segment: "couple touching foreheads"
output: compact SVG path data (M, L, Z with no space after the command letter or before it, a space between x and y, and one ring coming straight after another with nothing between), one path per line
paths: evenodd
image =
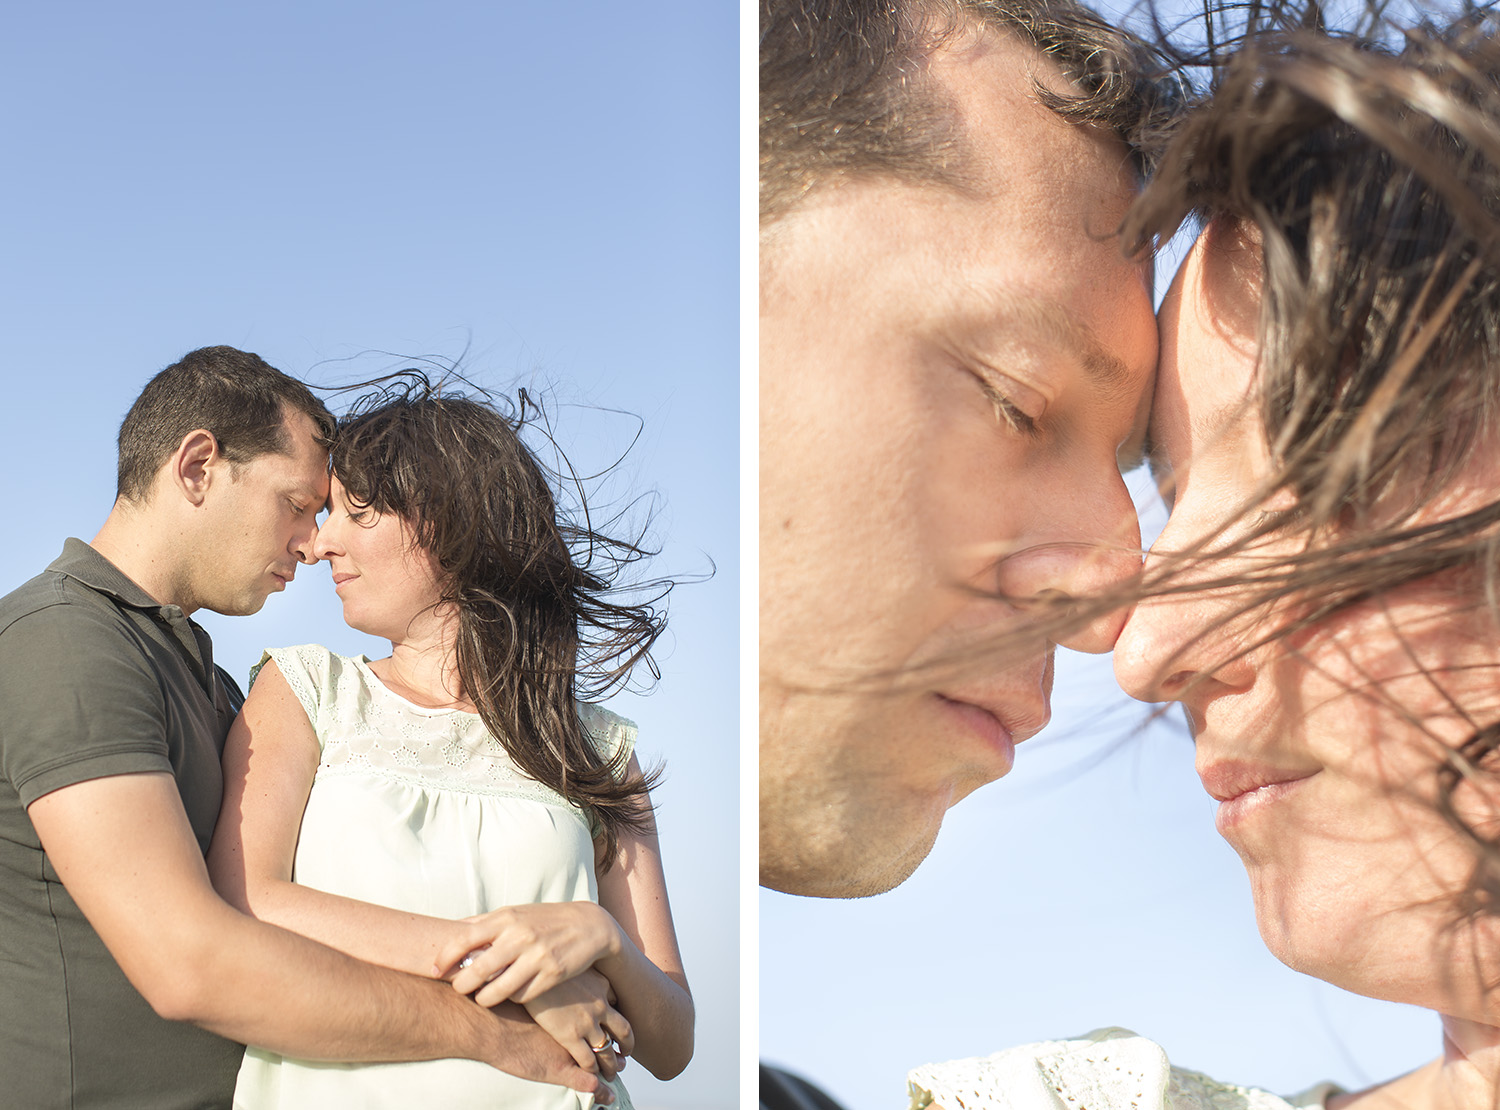
M1204 788L1220 802L1216 825L1247 866L1263 939L1286 964L1355 992L1424 1006L1443 1016L1443 1051L1431 1065L1361 1093L1321 1086L1287 1100L1171 1067L1155 1043L1116 1029L913 1071L913 1104L950 1107L1493 1106L1500 1102L1500 777L1500 593L1500 140L1500 24L1488 12L1423 10L1404 23L1375 5L1333 28L1317 4L1207 5L1211 46L1189 52L1167 34L1148 46L1067 0L764 1L761 31L761 882L788 893L850 898L891 889L927 856L947 807L1009 770L1018 745L1048 723L1053 644L1113 654L1117 680L1135 698L1184 707ZM1122 472L1148 458L1171 514L1146 554ZM1200 230L1153 317L1151 251L1192 220ZM827 1106L827 1098L795 1077L767 1070L761 1100L771 1106Z
M634 725L583 697L609 688L648 654L665 621L651 600L617 594L616 573L642 553L637 540L599 534L569 512L521 433L534 412L498 409L486 396L434 386L414 371L385 380L336 419L309 388L242 350L197 349L150 379L119 432L118 498L93 542L70 539L53 565L0 600L0 1104L9 1107L474 1107L577 1108L630 1102L616 1075L628 1054L661 1078L681 1072L692 1052L693 1009L675 939ZM391 642L388 657L341 656L315 644L268 650L246 695L221 667L193 613L253 614L305 564L327 561L349 626Z

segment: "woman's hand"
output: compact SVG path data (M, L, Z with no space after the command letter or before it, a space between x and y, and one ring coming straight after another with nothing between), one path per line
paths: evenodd
M464 920L473 928L442 948L433 973L451 977L452 985L463 994L472 994L481 1005L492 1006L509 999L524 1005L594 966L595 962L619 954L622 943L621 931L609 913L593 902L522 904Z
M634 1034L629 1023L614 1007L615 998L607 979L596 971L589 969L541 994L524 1005L539 1026L553 1037L586 1070L598 1072L609 1080L624 1067L624 1058L634 1050Z

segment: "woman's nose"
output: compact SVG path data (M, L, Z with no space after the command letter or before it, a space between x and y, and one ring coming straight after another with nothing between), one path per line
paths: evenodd
M1145 702L1203 700L1216 694L1247 688L1254 680L1254 664L1238 643L1231 626L1236 623L1232 601L1201 592L1143 599L1135 605L1118 636L1113 660L1117 680L1126 693Z
M1113 661L1117 682L1126 693L1140 701L1157 702L1172 700L1172 691L1179 691L1190 682L1190 668L1183 666L1183 649L1187 640L1182 631L1180 619L1183 607L1181 600L1147 599L1137 603L1124 623L1116 642Z
M312 554L315 560L328 559L331 554L340 552L337 542L337 533L334 524L332 512L317 531L312 546Z

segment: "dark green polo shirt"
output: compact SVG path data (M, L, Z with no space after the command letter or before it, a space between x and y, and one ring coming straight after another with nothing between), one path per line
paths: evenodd
M192 1025L161 1020L128 981L58 879L26 814L26 806L44 794L79 782L122 774L163 771L174 775L199 846L206 852L221 803L221 748L242 697L232 681L213 665L209 636L175 606L162 606L85 543L69 538L60 557L42 574L0 599L0 1108L22 1110L107 1107L152 1110L229 1106L242 1048Z

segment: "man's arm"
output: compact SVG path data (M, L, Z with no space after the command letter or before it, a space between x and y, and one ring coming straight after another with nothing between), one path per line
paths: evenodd
M172 777L163 772L100 777L58 789L35 800L27 811L42 844L67 889L133 985L163 1018L189 1021L229 1038L309 1060L380 1061L463 1057L482 1061L510 1073L591 1092L602 1103L613 1098L596 1076L582 1069L516 1006L487 1011L441 983L368 965L294 934L239 914L215 894Z

